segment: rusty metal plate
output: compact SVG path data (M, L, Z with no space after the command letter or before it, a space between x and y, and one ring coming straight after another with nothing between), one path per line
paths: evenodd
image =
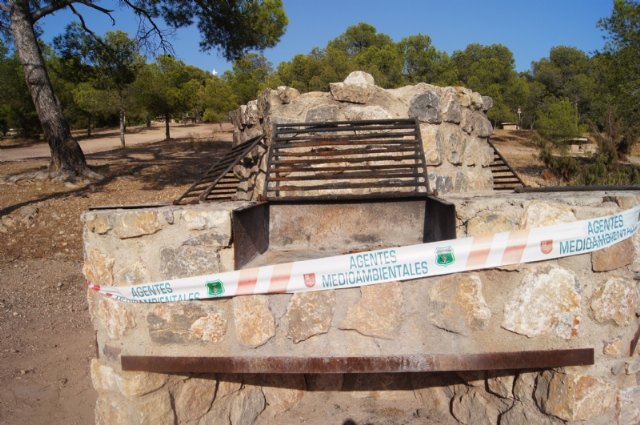
M476 353L454 354L425 354L367 357L177 357L151 356L121 356L122 369L129 371L141 371L165 373L273 373L280 374L297 373L327 374L334 373L391 373L414 372L439 372L516 369L542 369L569 366L593 365L594 361L594 351L592 348L545 350L514 352Z

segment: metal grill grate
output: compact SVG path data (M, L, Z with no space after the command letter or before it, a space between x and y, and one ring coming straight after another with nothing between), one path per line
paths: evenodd
M274 129L274 140L270 148L265 193L266 199L310 197L337 197L389 193L429 193L427 172L418 122L410 119L392 119L390 120L348 121L313 123L275 124Z
M264 136L260 135L234 147L219 161L212 166L205 174L173 203L177 205L192 204L207 201L231 199L236 193L239 181L233 172L233 167L241 161L254 148L262 143L263 137Z

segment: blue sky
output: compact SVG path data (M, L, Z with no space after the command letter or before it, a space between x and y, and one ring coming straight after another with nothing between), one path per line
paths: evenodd
M606 0L399 0L283 0L289 23L287 30L277 46L264 52L275 68L279 62L289 60L297 53L307 54L313 47L324 47L328 41L343 33L347 27L362 22L367 22L396 41L406 36L421 33L430 36L435 47L449 53L463 49L470 43L490 44L503 43L514 53L517 71L529 70L531 62L548 56L550 48L556 46L573 46L589 54L602 48L604 34L596 25L598 19L611 15L612 1ZM232 66L217 52L201 52L198 45L199 33L196 27L179 30L172 40L177 57L187 63L211 71L223 72ZM117 29L135 34L136 20L130 12L115 10L116 27L103 15L86 11L87 23L99 34ZM66 10L43 20L44 38L48 42L76 17ZM86 10L79 4L78 10ZM102 2L106 7L110 2Z

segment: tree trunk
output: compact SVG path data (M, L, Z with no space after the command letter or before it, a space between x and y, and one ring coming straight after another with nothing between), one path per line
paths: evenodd
M85 157L77 141L72 137L69 125L63 114L62 108L53 90L38 43L34 29L28 1L11 2L10 27L14 40L16 49L25 74L26 83L31 96L42 127L44 138L50 148L51 153L50 170L66 178L74 178L80 176L96 176L87 166Z
M87 137L91 137L92 133L92 122L93 124L92 116L90 113L88 116L88 117Z
M146 126L147 128L151 128L151 118L148 116L147 115L146 122Z
M126 146L125 145L125 130L126 132L125 123L125 112L122 108L119 113L120 134L121 149L122 148L123 150Z
M166 113L168 114L165 114L165 131L166 139L164 140L168 141L171 139L170 136L170 114Z

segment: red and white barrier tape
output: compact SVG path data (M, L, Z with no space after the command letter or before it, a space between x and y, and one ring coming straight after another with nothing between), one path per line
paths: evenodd
M252 294L289 293L334 289L413 279L522 263L541 261L590 252L610 246L632 236L637 230L640 223L640 205L631 209L609 216L533 229L519 230L488 235L391 248L255 268L170 280L138 285L110 287L90 284L90 288L118 300L130 302L166 302L225 297Z

